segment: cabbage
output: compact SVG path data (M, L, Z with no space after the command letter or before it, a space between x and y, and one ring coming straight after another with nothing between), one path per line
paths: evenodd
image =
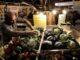
M67 40L68 38L68 34L62 33L64 34L60 34L60 40L63 42Z
M63 29L61 28L56 27L54 28L53 29L53 33L56 35L58 35L62 33L63 31Z
M72 49L76 48L77 46L75 42L71 40L69 40L69 42L67 44L67 48Z

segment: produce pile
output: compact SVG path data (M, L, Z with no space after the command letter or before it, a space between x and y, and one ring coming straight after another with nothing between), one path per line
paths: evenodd
M4 48L5 52L5 57L4 55L5 60L27 60L25 59L30 60L35 58L36 51L34 50L37 49L38 49L39 44L40 40L40 36L38 36L38 32L36 30L34 35L20 36L18 40L15 40L11 41L8 45L7 43L5 50ZM33 57L33 55L34 55L34 56ZM30 58L31 57L33 58Z
M43 29L39 27L40 28L35 29L38 31L34 31L37 33L31 36L31 35L24 36L20 36L20 39L16 41L14 39L13 43L9 43L7 48L5 50L6 53L4 58L7 60L27 60L25 59L30 60L35 60L36 55L37 53L36 54L37 51L35 50L38 50L41 38L43 30ZM67 34L67 32L65 31L62 30L64 29L57 27L53 27L55 28L48 29L44 31L44 38L41 49L43 50L58 49L72 49L79 48L79 44L78 43L71 34Z
M63 29L58 27L53 27L55 28L47 29L45 32L45 34L43 44L42 49L72 49L79 48L79 45L77 41L76 40L75 38L74 40L74 36L73 38L71 34L66 32L67 31L63 31Z

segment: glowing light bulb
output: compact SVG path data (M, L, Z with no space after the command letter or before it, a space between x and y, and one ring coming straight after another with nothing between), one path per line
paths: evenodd
M62 12L63 14L67 14L67 10L63 10Z
M58 11L57 10L53 10L52 12L53 14L57 14Z

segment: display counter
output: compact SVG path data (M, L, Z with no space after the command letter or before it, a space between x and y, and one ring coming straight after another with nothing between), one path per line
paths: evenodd
M80 58L79 52L80 54L80 49L55 49L51 50L41 50L41 51L40 55L44 56L45 60L48 60L46 59L51 60L80 60L79 56Z

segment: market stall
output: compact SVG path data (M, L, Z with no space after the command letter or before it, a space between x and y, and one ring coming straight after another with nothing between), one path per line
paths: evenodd
M0 34L0 53L1 51L0 55L0 59L3 60L69 60L67 59L72 60L80 60L80 54L79 56L80 50L80 32L79 25L74 26L74 25L69 22L67 24L66 19L66 12L62 13L63 9L56 9L59 11L57 12L53 10L54 11L43 11L35 9L35 7L33 7L33 6L26 3L24 4L22 3L18 4L20 3L10 4L10 3L6 5L0 5L0 18L1 16L0 20L5 19L4 16L4 14L8 11L14 12L13 13L15 19L15 16L19 17L19 13L21 17L22 16L24 15L23 12L25 13L25 19L23 18L18 18L20 19L16 21L15 24L17 27L14 26L18 32L20 31L24 31L19 33L22 33L20 34L17 33L13 35L16 37L18 37L17 40L14 38L6 44L4 45L5 41L3 44L3 35L4 34ZM32 23L30 24L28 24L29 23L25 21L28 20ZM6 10L5 12L5 8L6 6ZM27 27L26 25L27 23L28 25ZM68 7L67 10L69 11ZM75 13L74 16L76 16ZM27 31L28 33L25 32ZM0 31L2 33L1 30Z

